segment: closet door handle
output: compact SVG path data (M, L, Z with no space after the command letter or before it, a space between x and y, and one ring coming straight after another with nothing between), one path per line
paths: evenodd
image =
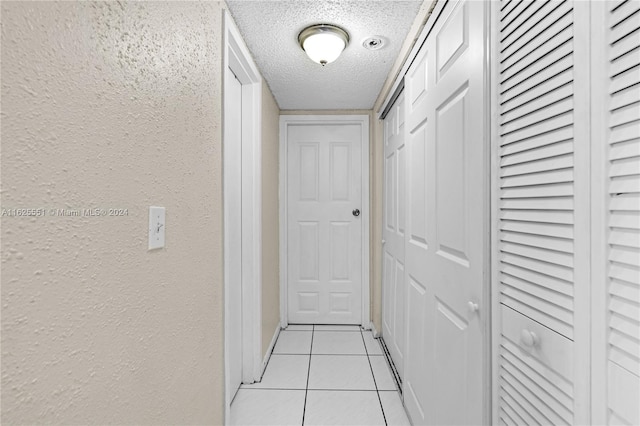
M532 348L539 345L540 341L540 340L536 333L532 331L525 329L523 329L521 333L521 342L526 346Z
M470 312L474 313L478 312L479 308L479 306L478 304L471 301L468 302L468 307Z
M354 209L352 212L353 216L358 217L360 214L360 210L358 209Z

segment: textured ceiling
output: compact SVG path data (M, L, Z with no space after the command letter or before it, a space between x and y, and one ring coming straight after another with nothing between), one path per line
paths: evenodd
M263 76L268 83L281 109L371 109L377 96L421 5L421 0L402 1L350 0L284 0L280 1L226 0L232 15ZM323 67L311 61L297 43L297 37L300 31L311 24L326 23L337 25L345 29L350 35L350 43L341 56L334 62ZM364 48L361 42L373 35L385 37L387 44L379 50L371 51Z

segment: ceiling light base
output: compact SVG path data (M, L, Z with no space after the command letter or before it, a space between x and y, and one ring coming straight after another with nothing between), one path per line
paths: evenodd
M317 24L306 28L301 31L298 36L298 41L301 47L313 61L323 66L336 60L349 43L349 36L347 32L341 28L330 24Z

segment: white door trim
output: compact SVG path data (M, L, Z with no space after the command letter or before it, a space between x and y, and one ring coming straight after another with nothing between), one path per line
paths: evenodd
M499 14L500 4L496 2L491 2L488 7L488 13L490 21L489 30L489 45L487 49L489 59L488 72L490 80L489 91L485 92L488 97L490 106L489 110L490 120L489 126L490 136L490 177L491 181L490 190L490 221L491 225L490 238L491 247L490 252L490 304L491 308L490 321L490 332L491 340L490 349L491 357L490 376L491 396L489 417L487 424L496 424L499 420L499 412L500 390L498 384L500 339L499 338L501 331L500 294L499 290L500 278L500 260L499 241L500 217L498 213L500 202L500 163L499 150L500 146L499 111L499 90L495 89L499 87L499 71L498 60L492 59L498 57L499 51Z
M324 124L328 125L335 124L353 124L361 126L362 144L362 196L361 205L362 247L363 251L362 268L362 326L370 329L370 272L369 268L370 262L370 215L369 170L369 115L280 115L280 146L279 152L280 168L279 172L280 224L280 291L281 325L284 329L288 324L288 286L287 273L288 269L287 258L287 175L287 131L289 126L305 124L312 125Z
M260 379L262 362L261 345L261 317L262 313L261 280L262 259L261 244L262 231L261 210L261 114L262 78L238 30L229 13L225 10L223 16L224 37L223 66L223 99L227 83L234 73L242 86L242 212L229 212L225 207L224 234L225 295L224 306L225 329L224 346L225 368L225 412L228 418L230 404L233 396L229 381L229 367L228 340L238 337L230 334L227 327L229 310L228 289L231 284L228 275L228 246L230 239L238 236L228 235L226 223L230 214L241 214L242 226L242 340L242 379L244 383L251 383ZM225 115L223 100L223 204L227 206L225 190L230 190L224 182L227 168L224 162L224 141L227 140L228 119Z

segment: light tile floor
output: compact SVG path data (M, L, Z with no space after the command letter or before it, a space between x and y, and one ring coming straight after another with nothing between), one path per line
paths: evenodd
M230 425L360 425L364 426L385 425L410 425L388 365L378 342L369 331L362 331L359 326L291 325L286 329L281 331L261 382L249 385L242 385L232 402Z

